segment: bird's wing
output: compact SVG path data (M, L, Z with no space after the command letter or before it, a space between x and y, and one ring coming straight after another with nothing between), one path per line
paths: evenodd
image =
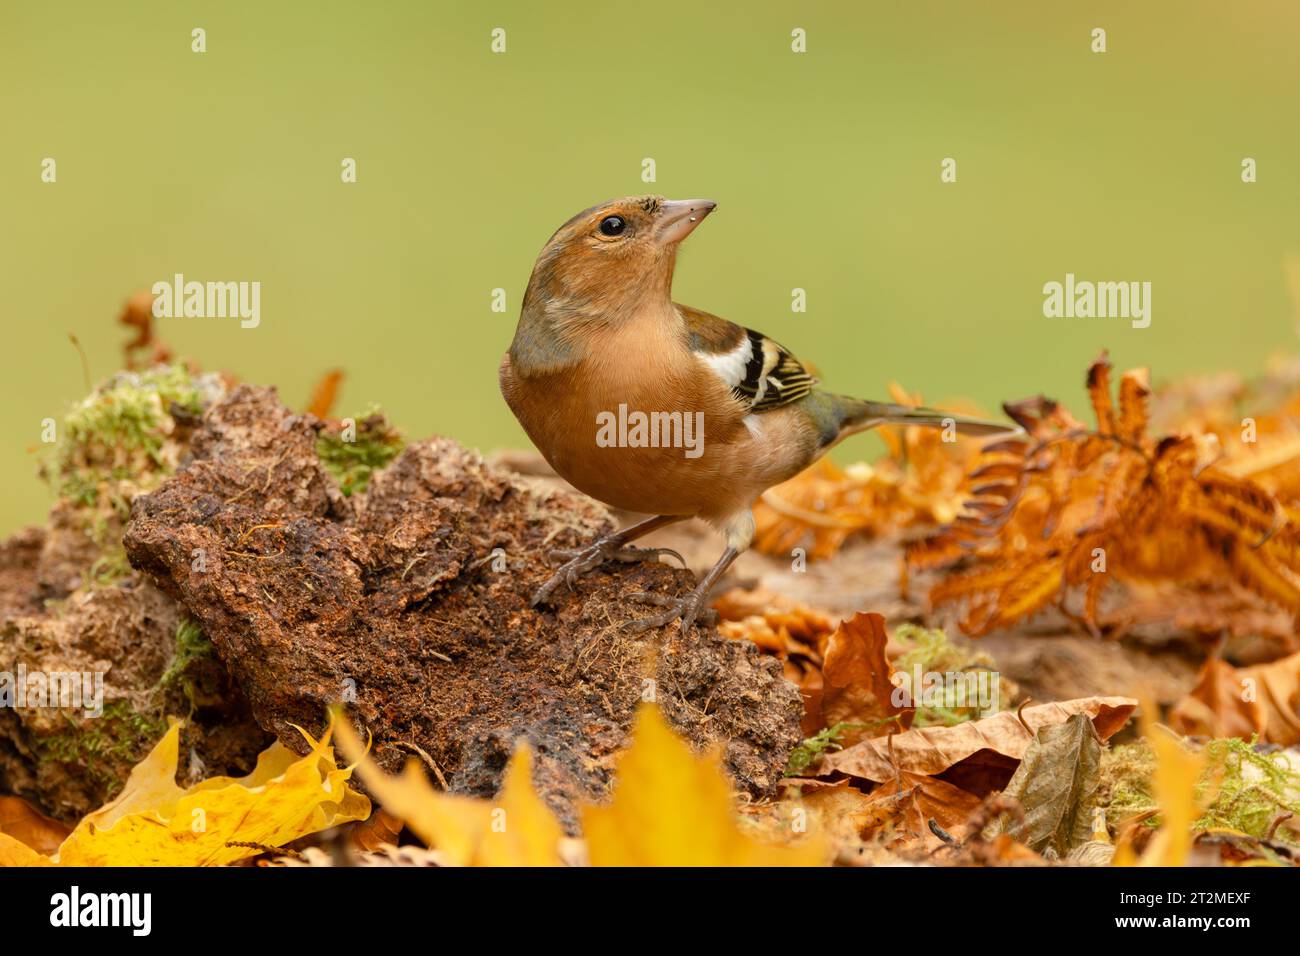
M733 395L752 412L766 411L801 399L811 391L817 380L789 350L763 334L743 327L717 316L685 306L677 305L685 323L689 346L732 391Z

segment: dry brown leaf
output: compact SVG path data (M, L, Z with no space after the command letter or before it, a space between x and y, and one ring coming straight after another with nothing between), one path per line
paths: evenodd
M332 369L325 373L318 381L314 387L311 397L306 408L307 413L324 420L329 417L336 403L339 389L344 377L343 371L339 369Z
M1237 668L1217 658L1207 660L1200 673L1196 687L1174 706L1169 716L1170 725L1183 734L1250 739L1253 734L1270 743L1288 746L1300 743L1300 652L1269 663Z
M374 809L369 819L352 824L347 835L349 846L358 851L377 851L388 845L395 845L404 825L401 817L381 807Z
M1040 727L1004 792L1005 796L1016 799L1023 809L1023 831L1018 824L1016 836L1030 849L1042 853L1052 851L1060 860L1091 839L1094 831L1093 818L1100 775L1101 743L1087 714L1077 712L1062 723Z
M1127 722L1138 702L1128 697L1092 697L1023 708L1019 715L1006 710L985 718L948 727L919 728L888 737L866 739L844 750L825 754L817 769L817 777L840 773L883 784L901 771L933 776L946 773L945 780L980 796L1006 785L1039 727L1065 722L1072 714L1083 713L1091 718L1099 738L1106 740Z
M828 641L822 673L823 684L815 715L809 710L819 729L844 723L866 725L860 729L847 729L838 739L847 746L865 736L876 736L909 728L915 707L896 705L891 701L895 687L891 679L893 669L886 657L887 636L883 617L877 613L860 613L840 624Z
M14 838L36 852L52 856L71 832L72 828L45 815L18 796L0 796L0 832Z
M932 850L951 844L934 832L930 825L931 821L959 844L970 834L969 821L982 802L980 798L936 777L905 771L872 791L870 802L861 809L868 818L864 837L879 833L885 837L887 846L894 850L909 849Z
M135 330L135 336L123 344L124 367L128 370L170 361L172 357L171 350L154 335L153 292L142 290L133 294L124 305L118 319L119 323ZM146 353L142 359L140 353Z
M826 640L835 628L831 620L826 614L807 605L763 588L752 589L734 588L714 599L712 606L719 616L719 631L734 639L748 639L759 645L762 650L784 658L801 655L820 665Z

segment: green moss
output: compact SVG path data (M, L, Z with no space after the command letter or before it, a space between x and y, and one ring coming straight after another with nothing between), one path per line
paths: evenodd
M105 704L102 715L97 718L63 716L68 726L62 732L44 735L36 739L33 745L38 762L52 761L81 768L90 777L114 784L125 778L125 773L143 758L167 729L167 722L161 716L141 713L133 709L127 700L117 700Z
M182 365L160 365L146 371L117 373L72 407L64 417L51 461L41 470L55 491L72 509L69 517L102 552L86 575L86 586L110 586L131 573L121 543L121 530L129 514L131 499L139 493L151 490L174 471L184 445L176 438L177 418L197 416L222 388L217 376L194 376Z
M208 670L201 665L215 658L215 651L197 623L185 618L177 628L175 649L170 664L155 686L148 711L136 710L130 701L121 699L105 703L101 717L89 718L78 712L63 712L63 730L38 736L32 743L38 762L54 762L77 768L79 772L112 788L124 781L131 768L142 760L167 730L165 696L174 691L189 699L192 707L196 698L203 693L201 685Z
M947 674L986 670L996 674L996 665L991 656L968 647L952 644L943 629L932 629L905 622L894 630L893 639L905 647L904 651L892 662L895 670L911 673L918 668L923 673ZM982 715L979 707L951 707L929 704L924 704L916 709L912 725L915 729L931 726L950 726L978 718ZM1016 692L1014 686L998 675L997 710L1007 709Z
M178 626L175 638L175 648L167 669L158 681L156 688L161 694L178 689L189 703L191 713L207 693L207 689L200 686L204 680L195 663L215 660L215 649L197 622L185 617Z
M56 490L65 497L87 505L97 505L112 483L129 479L154 470L170 472L175 464L165 453L173 425L173 409L197 416L203 409L202 385L181 365L161 365L147 371L118 373L73 407L65 416L57 456Z
M1156 764L1154 752L1145 737L1131 743L1113 746L1103 751L1100 779L1097 794L1098 805L1106 807L1107 823L1112 830L1125 820L1135 815L1155 809L1156 805L1150 790L1150 783ZM1149 825L1156 825L1148 820Z
M88 583L94 587L110 587L128 576L132 570L124 548L120 543L104 544L104 550L100 557L96 559L87 575Z
M1208 805L1192 827L1196 830L1231 829L1259 838L1267 836L1276 819L1290 812L1293 821L1300 820L1300 773L1292 769L1284 753L1259 751L1256 741L1224 738L1209 741L1203 748L1206 764L1196 786L1197 800ZM1112 748L1103 755L1101 784L1098 793L1099 803L1106 807L1108 825L1113 828L1133 816L1157 809L1149 784L1157 762L1148 741L1144 739ZM1300 847L1300 829L1283 824L1272 833L1275 840ZM1159 813L1154 813L1143 822L1152 828L1160 825Z
M848 732L854 730L876 730L885 724L893 722L896 718L891 717L865 723L843 722L822 730L812 737L806 739L793 749L789 757L785 773L788 777L801 774L814 764L826 752L842 749L841 738Z
M374 473L388 465L402 450L404 442L399 432L390 425L381 413L372 410L367 416L355 422L353 435L341 427L319 435L316 452L324 465L336 479L343 494L348 496L365 489Z
M1255 742L1229 738L1212 740L1205 745L1206 770L1198 786L1198 798L1213 794L1213 800L1195 824L1196 829L1231 828L1259 838L1266 836L1277 817L1289 813L1292 826L1279 825L1273 838L1300 846L1300 774L1292 769L1285 754L1278 752L1259 752Z

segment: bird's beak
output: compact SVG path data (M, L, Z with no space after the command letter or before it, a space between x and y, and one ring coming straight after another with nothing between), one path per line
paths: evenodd
M657 232L661 241L667 244L675 244L686 238L717 205L713 200L693 199L691 200L672 200L663 202L660 207L660 219Z

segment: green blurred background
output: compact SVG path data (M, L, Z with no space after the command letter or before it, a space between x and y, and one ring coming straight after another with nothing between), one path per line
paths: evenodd
M1201 370L1257 371L1269 353L1295 350L1296 308L1283 265L1300 247L1300 5L1290 2L734 3L439 3L88 2L3 5L0 20L0 304L5 323L0 383L0 533L41 518L51 498L34 476L41 424L85 391L70 331L84 343L95 379L116 369L126 331L113 322L127 294L182 271L188 279L262 281L262 326L246 331L228 319L162 320L160 334L181 355L279 389L298 408L325 369L346 369L340 414L380 402L411 437L441 432L486 449L527 444L496 389L496 366L509 341L533 260L552 230L573 213L606 197L642 192L717 199L721 208L682 248L675 298L766 331L818 366L828 387L877 397L894 378L933 401L966 396L987 406L1041 391L1078 403L1085 365L1105 345L1119 367L1149 364L1157 381ZM1140 331L1119 319L1048 320L1042 316L1042 286L1072 271L1081 278L1153 282L1153 325ZM940 160L957 158L958 183L940 184ZM1242 157L1258 159L1259 183L1240 182ZM359 183L340 183L342 158L358 159ZM191 28L207 29L207 53L190 53ZM791 288L807 289L808 312L791 314ZM1090 30L1107 29L1109 52L1091 53ZM40 161L57 159L58 184L40 182ZM491 28L507 30L507 53L489 51ZM492 288L507 289L509 312L490 311ZM790 52L792 28L807 30L808 53ZM640 182L642 158L657 160L657 183ZM844 447L849 458L874 451L860 441Z

